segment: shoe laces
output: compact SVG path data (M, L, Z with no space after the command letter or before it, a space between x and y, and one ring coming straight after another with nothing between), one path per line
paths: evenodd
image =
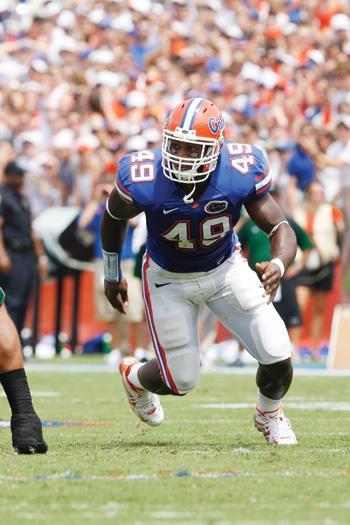
M277 433L278 434L289 434L292 429L289 419L284 416L282 409L278 409L275 414L269 417L263 414L265 420L263 424L265 429L267 429L273 434Z
M285 430L290 431L291 429L291 425L289 420L284 416L283 412L280 412L275 416L270 419L272 426L276 426L279 430Z
M157 396L152 393L145 390L140 392L136 392L132 394L132 400L135 404L135 407L140 410L144 411L149 412L150 409L154 409L158 408L159 402Z

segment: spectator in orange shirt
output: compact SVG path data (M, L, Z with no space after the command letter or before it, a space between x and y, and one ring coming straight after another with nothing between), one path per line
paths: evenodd
M318 350L322 336L323 315L327 306L326 295L332 290L334 277L334 265L340 254L339 241L344 231L344 221L342 212L334 205L325 201L324 189L320 182L314 180L308 187L305 201L303 206L298 207L293 218L305 229L312 239L315 247L310 253L303 269L296 278L298 301L304 314L310 295L314 298L313 305L312 324L311 331L313 350L313 359L318 360Z

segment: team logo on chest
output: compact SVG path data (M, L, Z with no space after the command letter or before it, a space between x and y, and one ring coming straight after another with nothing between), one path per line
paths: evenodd
M204 208L204 211L209 214L216 214L225 211L228 207L228 203L227 201L223 201L215 200L216 201L211 201L206 204Z

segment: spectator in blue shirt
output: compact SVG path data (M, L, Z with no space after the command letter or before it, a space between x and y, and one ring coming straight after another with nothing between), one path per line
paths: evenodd
M315 176L315 166L314 161L310 153L310 142L314 140L314 130L310 124L304 124L301 128L298 142L295 146L293 150L287 166L288 171L290 176L295 178L296 185L301 191L305 191L309 184L311 183Z
M304 192L315 177L316 169L314 159L312 155L316 147L315 133L313 128L309 123L305 123L301 127L298 140L293 149L289 160L287 164L287 168L290 178L288 188L288 203L289 213L292 215L298 203L298 193Z

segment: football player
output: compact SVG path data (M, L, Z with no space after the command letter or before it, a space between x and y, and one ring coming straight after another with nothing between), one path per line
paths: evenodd
M296 251L295 236L280 208L268 193L271 183L269 169L262 151L252 145L223 141L224 120L218 108L208 99L193 98L181 102L171 113L164 126L162 148L133 153L120 159L115 187L109 197L101 224L106 296L117 310L125 313L128 303L127 284L120 271L120 255L129 219L144 211L146 215L148 232L147 247L143 265L143 291L149 328L157 357L144 364L133 358L123 358L119 367L130 406L140 419L153 426L163 423L164 415L158 396L167 394L181 396L191 391L197 383L200 369L200 356L197 325L199 304L205 303L217 317L240 341L259 363L256 377L258 397L254 418L256 426L270 444L295 444L297 440L289 421L284 415L281 403L292 381L291 346L285 325L271 304L284 271L293 261ZM258 264L261 282L242 256L234 228L243 205L253 220L270 238L272 259Z
M6 296L0 287L0 324L1 328L0 337L0 380L8 400L12 413L11 421L12 443L14 449L18 454L46 453L48 448L42 434L41 422L34 409L25 371L23 367L22 355L19 338L15 327L7 312L4 302Z

